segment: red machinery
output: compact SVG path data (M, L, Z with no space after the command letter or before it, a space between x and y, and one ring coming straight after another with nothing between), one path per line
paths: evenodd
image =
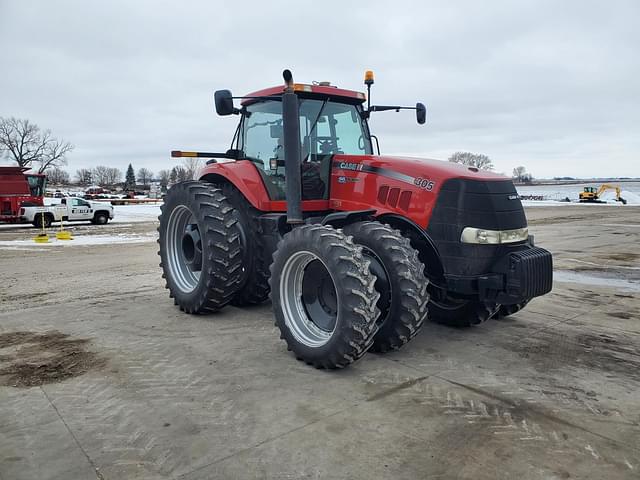
M546 294L552 287L552 257L548 251L534 246L520 199L510 179L472 167L431 160L380 155L377 138L370 133L368 119L373 112L415 110L417 123L425 124L426 106L370 105L371 71L364 76L369 95L334 87L325 82L311 85L294 83L291 72L284 70L285 85L258 91L244 97L233 97L229 90L218 90L214 96L217 114L240 116L230 149L225 152L172 152L172 156L210 158L197 180L175 184L167 193L160 218L159 237L161 264L171 298L188 314L216 311L230 302L237 306L260 303L270 297L280 334L297 358L320 368L341 368L360 358L369 350L381 352L397 349L414 338L427 318L453 326L472 326L495 316L511 315L524 307L530 299ZM241 108L234 107L233 98L242 98Z
M13 166L0 166L0 222L7 222L11 223L18 222L20 218L20 208L23 206L42 206L47 177L43 174L25 174L28 168Z

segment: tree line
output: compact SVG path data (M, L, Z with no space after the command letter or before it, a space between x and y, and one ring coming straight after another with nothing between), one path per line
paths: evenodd
M159 181L163 187L178 182L193 179L201 166L200 158L185 158L182 165L178 165L170 169L161 170L156 174L148 168L140 168L136 173L130 163L125 173L115 167L101 165L91 168L81 168L76 171L73 179L63 167L67 165L67 156L75 147L65 140L53 137L51 131L43 129L26 119L6 118L0 116L0 155L14 161L18 166L34 170L38 173L46 173L50 184L62 185L74 183L81 186L98 185L102 187L110 187L122 185L124 190L134 190L137 185L147 186L153 181Z
M468 152L459 152L454 153L448 158L449 162L461 164L482 170L491 171L495 169L492 161L487 155ZM522 183L530 183L534 180L532 174L527 172L525 166L519 166L513 169L512 177L515 182Z
M166 187L182 181L191 180L195 178L201 165L197 158L185 162L170 169L163 169L155 173L149 169L144 167L137 170L137 175L131 163L124 173L117 168L100 165L91 169L83 168L76 171L74 179L74 183L81 186L98 185L102 187L111 187L122 184L123 190L127 191L134 190L140 185L144 188L156 180L161 186ZM53 184L71 184L71 178L65 170L55 169L48 173L49 182Z
M18 166L32 169L40 173L46 173L51 184L71 184L70 174L62 168L67 162L66 155L75 148L72 144L64 140L53 137L50 130L43 130L35 124L26 119L6 118L0 117L0 153L16 162ZM106 187L122 184L125 190L133 190L139 184L146 186L156 179L163 186L171 185L178 182L193 179L201 165L200 160L195 157L183 158L183 164L169 169L160 170L157 174L146 168L140 168L136 175L130 163L125 174L117 168L103 165L99 165L91 169L83 168L76 171L74 180L78 185L85 186L95 184ZM487 155L457 151L448 158L449 162L457 163L482 170L494 170L493 162ZM520 183L530 183L534 178L523 165L513 169L512 179Z

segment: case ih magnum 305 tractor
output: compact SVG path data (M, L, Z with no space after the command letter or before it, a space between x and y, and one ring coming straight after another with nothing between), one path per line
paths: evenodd
M280 334L297 358L320 368L342 368L363 356L368 351L387 352L410 342L427 319L454 326L472 326L497 315L509 315L521 309L531 298L548 293L552 287L552 260L550 252L534 246L518 195L510 179L471 167L438 161L375 155L367 120L373 111L414 109L419 123L425 123L426 109L420 102L413 107L371 105L363 93L336 88L325 82L311 85L293 83L291 72L284 70L285 85L234 98L228 90L215 92L216 113L241 117L229 150L223 153L172 151L172 157L209 157L198 181L179 182L168 191L160 218L159 237L161 264L171 296L182 311L194 314L215 311L230 303L238 306L261 303L270 296ZM367 71L365 79L369 94L374 75ZM234 106L233 99L242 98L241 109Z

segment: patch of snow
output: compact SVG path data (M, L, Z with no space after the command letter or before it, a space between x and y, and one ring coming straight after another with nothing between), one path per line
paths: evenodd
M627 201L627 205L640 205L640 195L626 190L622 190L620 196ZM616 196L614 191L605 191L600 198L601 200L609 202L613 202L620 203L615 200Z
M54 247L82 246L93 245L142 243L155 241L158 236L154 233L150 233L145 235L122 234L110 235L75 235L73 240L58 240L54 234L50 235L49 243L36 243L32 238L21 240L0 241L0 249L13 250L41 250Z
M148 221L156 222L160 213L160 204L139 204L135 205L130 205L114 206L114 216L113 223L130 222L150 222Z
M566 202L554 200L522 200L521 202L524 207L545 207L552 206L556 207L567 206L583 206L587 207L598 206L621 206L623 203L614 201L605 203L587 202Z

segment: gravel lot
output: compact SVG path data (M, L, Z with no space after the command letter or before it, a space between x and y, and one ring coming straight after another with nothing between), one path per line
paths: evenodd
M469 478L474 480L504 478L640 478L640 207L596 206L531 207L526 211L537 243L553 251L558 271L553 293L535 301L513 317L464 330L429 324L404 350L384 355L369 354L350 368L336 372L318 371L295 360L278 338L269 305L242 310L232 307L210 316L187 316L176 309L165 291L158 266L153 222L72 227L77 238L99 235L133 242L86 241L75 244L40 246L25 241L35 234L34 229L0 229L0 479L310 478L355 479Z

